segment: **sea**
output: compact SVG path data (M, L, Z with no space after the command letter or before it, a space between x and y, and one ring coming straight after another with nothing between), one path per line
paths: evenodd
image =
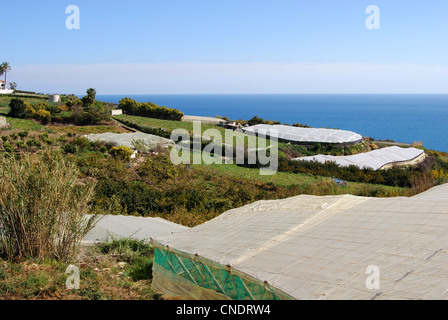
M298 123L318 128L335 128L352 131L377 140L391 140L404 143L422 142L423 146L429 149L448 152L448 94L164 94L142 95L105 95L97 94L97 100L113 103L118 103L121 98L128 97L140 102L152 102L158 105L178 109L187 115L204 116L225 116L233 120L242 119L247 120L255 116L268 120L275 120L285 124L291 124Z

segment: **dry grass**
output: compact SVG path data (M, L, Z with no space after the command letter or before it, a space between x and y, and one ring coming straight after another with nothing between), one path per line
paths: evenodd
M150 274L144 279L134 279L132 272L139 268L139 262L143 259L151 259L151 253L139 251L140 243L134 241L122 240L114 243L102 244L91 247L82 247L77 256L70 263L78 267L80 271L80 289L68 289L65 284L69 275L65 272L69 263L56 260L43 260L30 259L14 262L0 260L0 300L152 300L161 298L151 288L152 279ZM103 251L107 246L108 252ZM122 248L117 249L117 245Z
M6 155L0 159L0 226L2 230L0 249L9 259L31 257L42 259L47 258L54 258L65 260L74 254L80 241L90 229L94 220L85 220L85 214L89 213L89 202L93 195L94 183L83 184L78 181L78 169L59 152L54 149L44 149L38 154L26 153L19 157L15 155Z

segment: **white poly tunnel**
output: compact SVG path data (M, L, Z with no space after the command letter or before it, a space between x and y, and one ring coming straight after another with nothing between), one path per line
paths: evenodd
M414 197L370 198L347 195L335 196L315 196L303 195L281 200L260 201L226 212L214 219L196 227L164 237L153 237L152 242L156 249L153 270L153 287L166 295L194 299L308 299L443 299L448 297L448 183Z
M149 241L151 237L167 236L173 233L183 231L190 228L166 220L161 218L115 215L104 215L102 216L96 216L94 221L96 222L94 226L83 239L83 243L85 244L101 242L107 242L111 240L128 239L132 239L140 241ZM88 219L92 218L92 215L87 215Z
M393 164L404 165L416 163L424 159L425 155L424 150L413 148L403 148L396 146L387 147L364 153L354 155L346 156L319 155L295 158L291 160L302 161L316 161L321 163L330 162L334 162L341 166L345 166L354 165L362 169L365 168L370 168L374 170L378 170Z
M271 125L260 124L244 128L243 129L246 134L256 134L262 136L267 136L276 138L280 140L285 140L300 143L317 143L340 144L354 144L362 141L362 136L356 133L350 131L334 129L314 128L307 128L282 125Z
M142 140L145 144L153 146L157 145L161 145L165 146L170 145L174 145L173 141L165 138L154 135L144 133L140 132L128 133L112 133L109 132L105 133L84 135L90 141L100 141L114 143L118 146L126 146L130 148L134 148L133 140L134 141Z

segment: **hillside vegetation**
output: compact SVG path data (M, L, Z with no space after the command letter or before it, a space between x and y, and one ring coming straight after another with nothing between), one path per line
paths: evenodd
M159 119L130 115L115 116L118 123L109 117L110 105L95 100L95 90L90 88L84 98L65 97L63 102L53 105L40 98L3 97L0 113L6 116L10 127L0 129L1 211L0 222L6 227L0 249L0 299L160 299L150 288L153 253L149 244L126 239L87 248L79 245L79 241L90 226L81 223L79 217L86 212L94 215L113 214L159 217L190 227L203 223L228 210L260 200L282 199L302 194L321 195L335 195L346 194L381 197L410 196L448 180L448 154L426 149L428 156L425 162L409 168L394 168L378 171L352 167L342 168L334 164L307 163L291 161L293 157L324 153L339 155L363 152L375 147L370 141L352 147L308 146L279 143L279 170L274 175L264 176L259 174L260 163L249 165L199 163L174 165L170 158L170 150L159 146L141 152L134 159L130 159L131 150L111 143L92 142L81 135L90 133L129 132L120 122L139 130L169 138L172 131L181 128L193 134L193 123L169 119ZM70 263L80 267L82 281L80 290L69 290L64 286L68 275L64 272ZM203 123L200 130L215 129L225 137L226 129ZM346 186L338 186L332 178L344 179L348 182ZM62 235L69 236L73 241L59 241ZM202 148L210 142L204 141Z

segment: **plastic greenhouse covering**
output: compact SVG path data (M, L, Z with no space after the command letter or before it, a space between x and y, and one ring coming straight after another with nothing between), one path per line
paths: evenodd
M117 146L126 146L133 149L133 141L139 140L143 140L145 143L153 146L158 144L165 145L174 145L174 142L168 139L153 135L140 132L130 133L109 133L94 134L90 134L85 136L88 140L93 141L100 141L116 143Z
M341 166L345 166L354 165L362 169L365 168L369 168L377 170L389 164L398 163L405 163L413 160L425 154L424 151L416 148L404 148L393 146L359 154L347 156L342 156L320 155L296 158L293 160L304 161L317 161L322 163L329 162L334 162Z
M294 142L301 142L338 144L345 143L356 143L362 141L362 136L353 132L344 130L317 128L306 128L282 125L270 125L260 124L244 128L244 132L247 134L254 134L265 136L275 137L281 140L286 140Z
M85 244L99 242L106 242L111 240L128 239L142 240L149 241L150 237L165 236L188 229L189 228L160 218L130 216L116 215L105 215L98 217L95 225L84 238L83 241ZM92 218L92 215L87 215L87 218Z
M315 196L303 195L281 200L260 201L226 212L214 219L196 227L164 237L153 237L152 242L156 249L153 271L153 287L166 295L194 299L404 299L445 299L448 295L448 275L446 269L448 262L448 185L443 185L414 197L370 198L347 195L335 196Z

